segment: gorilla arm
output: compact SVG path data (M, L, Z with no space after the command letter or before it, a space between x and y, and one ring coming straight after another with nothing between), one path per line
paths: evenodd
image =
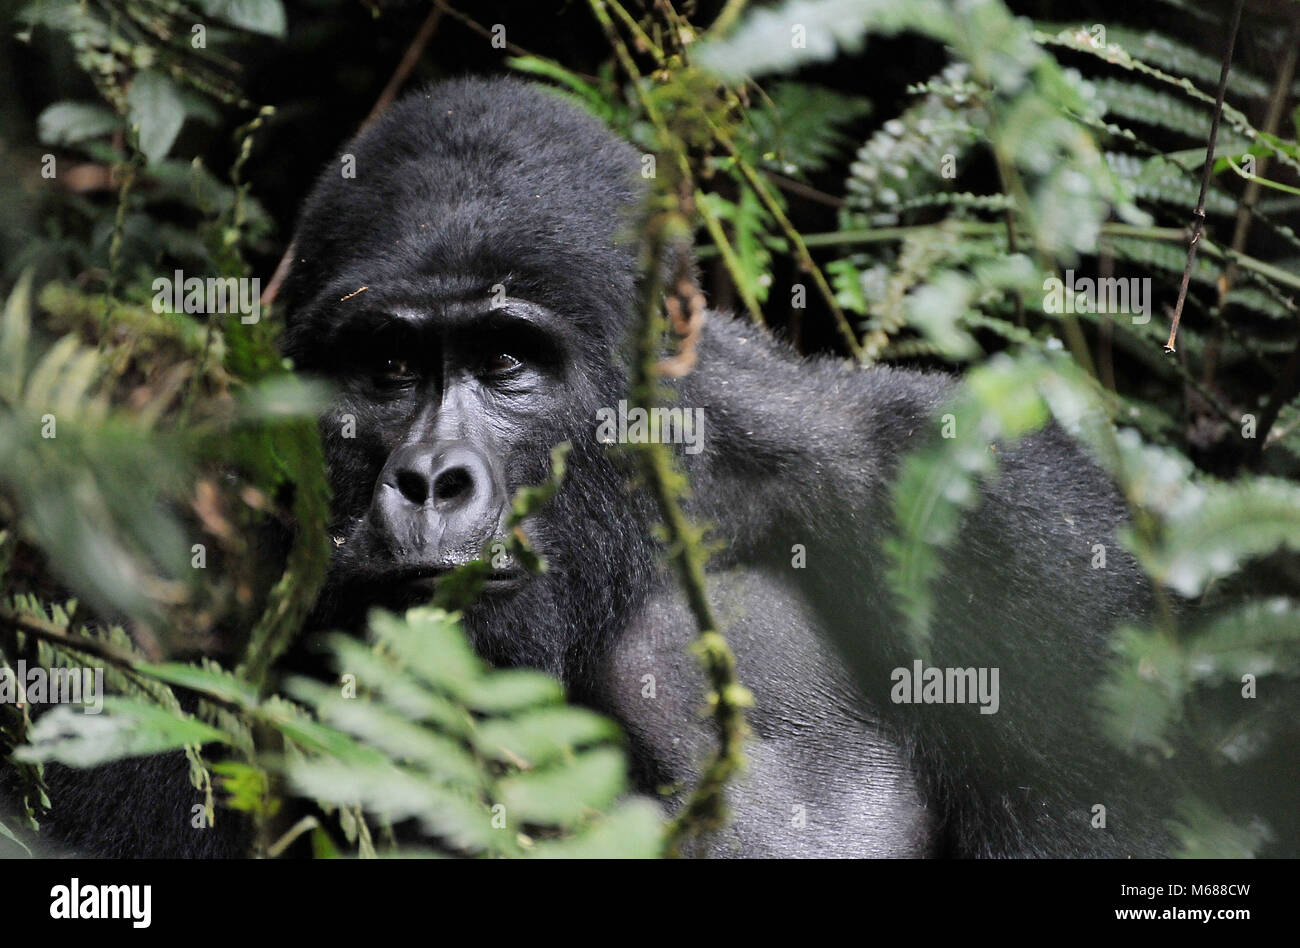
M728 821L722 830L687 846L687 854L721 857L848 857L925 856L933 853L937 819L923 801L908 758L882 724L861 708L850 682L790 580L763 570L737 568L709 576L711 602L737 658L739 678L754 691L755 705L748 717L753 733L745 746L746 766L727 789ZM716 747L715 728L705 709L706 682L689 645L696 633L696 620L680 592L667 581L656 590L610 652L596 677L598 691L590 700L624 722L638 770L635 776L643 791L666 794L674 811L686 801Z
M679 403L706 411L705 450L687 460L695 495L692 514L711 525L723 547L722 566L758 570L794 604L769 620L743 622L733 637L743 683L764 682L773 693L758 696L759 715L774 714L828 761L854 759L879 731L829 726L827 713L880 717L898 737L891 746L916 749L911 763L924 799L943 814L944 850L961 855L1153 855L1166 844L1161 812L1168 792L1135 762L1109 747L1093 721L1091 697L1109 659L1108 638L1118 623L1141 621L1149 608L1149 588L1139 568L1115 538L1126 512L1109 479L1054 425L999 453L999 470L942 558L927 665L1000 670L1000 709L987 715L971 704L896 705L891 701L892 671L922 658L908 642L885 580L882 540L894 529L889 487L903 455L938 436L939 410L954 387L949 377L882 367L863 371L831 360L806 360L739 321L715 315L705 328L696 368L680 382ZM801 717L806 689L820 688L834 680L821 716ZM825 634L839 660L821 648L816 680L798 658ZM789 772L824 785L796 748L787 745ZM1090 561L1095 543L1108 548L1108 569L1093 569ZM1093 828L1090 818L1096 803L1106 806L1108 828ZM838 685L841 659L853 675L853 687ZM791 561L796 543L806 549L806 569ZM864 779L868 788L880 762L873 760ZM906 766L901 751L885 764ZM780 685L767 679L789 668Z

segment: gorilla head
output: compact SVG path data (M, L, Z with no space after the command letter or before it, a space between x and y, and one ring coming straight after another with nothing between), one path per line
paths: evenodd
M283 297L289 314L285 349L300 368L335 380L340 396L322 426L335 494L335 564L321 612L333 624L349 624L373 603L399 606L424 597L441 574L480 555L500 533L513 491L547 478L551 446L570 441L569 482L550 516L533 517L526 530L530 544L548 563L547 573L529 576L509 565L496 571L465 621L478 649L493 661L573 673L624 614L650 559L646 518L613 459L595 442L594 412L622 396L627 372L617 356L637 296L636 210L643 190L636 153L593 119L533 86L509 80L446 82L402 100L354 140L318 181L303 211Z

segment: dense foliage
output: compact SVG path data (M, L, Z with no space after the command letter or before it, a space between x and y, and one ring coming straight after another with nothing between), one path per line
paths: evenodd
M1295 780L1300 663L1300 145L1300 2L1246 12L1221 107L1215 100L1235 3L1164 0L1160 22L1106 3L1082 21L1076 4L962 0L795 0L694 12L593 0L564 6L557 34L582 17L583 54L498 19L439 3L367 7L386 57L342 72L375 99L413 32L417 57L431 38L473 48L478 69L512 70L549 83L654 155L659 239L692 232L710 294L803 345L862 362L911 361L962 372L967 380L940 445L908 459L896 490L890 582L922 650L939 558L1005 444L1056 419L1084 440L1121 485L1134 517L1126 542L1162 590L1158 623L1118 634L1116 672L1093 702L1114 742L1161 765L1203 767L1199 791L1181 802L1177 834L1186 855L1296 852L1296 810L1265 810L1257 786ZM572 706L544 675L486 670L471 654L450 607L373 616L370 641L333 640L339 687L274 674L325 577L328 497L313 417L325 394L294 376L276 353L273 295L256 322L156 311L154 281L175 271L272 282L292 208L269 210L287 171L306 180L314 170L284 148L302 94L268 59L327 55L358 9L328 0L287 12L279 0L34 1L6 23L24 50L7 69L71 74L69 99L10 91L0 143L13 173L0 182L4 295L0 363L0 663L103 667L113 696L100 717L0 703L0 750L26 806L0 816L0 848L35 849L47 804L41 769L183 748L209 824L226 805L253 815L256 853L276 855L307 832L318 855L384 852L393 822L415 817L452 852L489 855L656 854L674 834L645 800L628 799L621 739L611 722ZM701 567L708 540L672 516L682 486L661 457L646 472L660 480L687 574ZM736 736L743 692L728 692L724 644L708 637L701 651L720 668L714 704ZM899 52L879 87L857 81L867 45ZM283 800L310 798L320 814L285 826ZM1185 302L1178 303L1191 226L1198 231ZM283 547L258 542L268 524L291 527ZM316 161L355 130L333 124ZM546 486L517 502L516 518L546 500ZM1100 282L1125 293L1108 309Z

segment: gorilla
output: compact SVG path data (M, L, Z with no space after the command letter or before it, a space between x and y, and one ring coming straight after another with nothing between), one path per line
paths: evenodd
M530 574L508 560L493 571L463 619L476 650L495 665L537 667L561 678L574 700L615 717L628 735L638 788L681 807L715 745L703 676L689 650L697 625L656 532L657 510L628 450L598 436L598 418L629 397L629 337L646 279L637 236L647 190L638 153L591 117L545 90L516 80L466 78L433 85L401 100L345 147L356 175L328 165L305 203L284 288L284 351L300 371L332 380L337 398L320 422L334 493L334 561L310 629L357 628L371 606L400 607L427 600L445 575L499 541L513 492L548 479L552 446L571 444L562 488L522 529L548 569ZM715 856L1155 856L1167 848L1162 790L1140 765L1108 746L1091 723L1090 695L1110 660L1110 630L1149 613L1151 588L1115 538L1126 509L1105 474L1055 426L999 452L1000 468L943 557L928 661L937 667L996 671L996 714L965 704L895 704L893 670L912 669L916 656L886 584L883 542L892 529L890 486L903 455L939 436L939 415L955 384L947 375L802 357L767 333L721 312L708 312L691 372L669 383L671 404L703 417L698 444L676 450L691 486L688 514L710 528L709 595L754 703L744 771L727 790L728 825L695 843L691 854ZM225 851L160 804L152 821L180 827L167 845L127 828L110 840L82 831L64 836L94 852L210 855ZM63 792L90 806L76 776L59 778ZM1107 569L1090 568L1094 543L1110 550ZM1105 826L1093 826L1096 805L1106 807ZM143 763L115 779L142 779Z
M636 221L646 193L639 154L593 119L543 90L517 81L469 79L438 84L406 98L348 145L356 177L327 167L303 209L287 283L285 350L300 370L331 378L341 394L322 424L335 498L337 552L318 622L347 627L374 603L398 606L426 598L439 577L498 539L513 491L547 478L552 445L572 444L564 487L524 531L549 568L541 574L496 570L464 619L477 651L495 664L533 666L561 677L573 698L614 716L628 732L642 789L678 788L669 805L681 802L714 744L701 674L687 649L697 625L655 539L656 510L623 451L600 442L596 418L628 397L627 339L642 289ZM1163 832L1141 773L1105 746L1087 720L1089 687L1106 666L1108 630L1145 612L1149 595L1140 571L1114 539L1124 508L1105 476L1058 430L1048 430L1003 456L1000 474L949 554L934 625L934 660L943 667L999 669L1003 692L995 715L967 706L893 704L891 670L914 665L883 579L882 539L891 528L889 489L900 455L928 439L952 382L944 376L881 367L863 372L829 359L804 360L765 333L716 312L704 324L694 369L675 384L671 404L703 415L700 445L678 451L692 488L691 515L712 527L711 595L754 701L746 774L730 792L731 825L701 846L708 855L1147 855L1160 850ZM1117 552L1105 571L1089 567L1095 542ZM1106 829L1090 825L1096 803L1107 807ZM791 565L796 543L806 551L806 569Z

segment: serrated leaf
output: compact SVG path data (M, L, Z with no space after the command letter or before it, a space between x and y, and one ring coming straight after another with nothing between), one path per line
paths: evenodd
M1280 479L1261 477L1234 483L1214 484L1207 488L1195 504L1186 504L1168 519L1161 542L1145 559L1152 574L1187 596L1199 595L1214 579L1234 573L1249 559L1281 549L1300 550L1300 486Z
M561 702L564 698L564 687L557 681L541 673L520 669L509 669L500 671L488 677L460 686L460 696L468 706L478 711L493 714L506 714L541 705Z
M287 775L292 785L301 792L316 799L342 805L351 805L362 801L367 810L391 822L417 817L428 831L463 849L485 851L502 851L512 847L514 841L508 830L492 828L490 810L486 805L394 766L356 768L335 760L321 759L309 761L293 761L288 764Z
M498 790L500 800L505 804L510 819L523 823L533 823L554 826L571 826L609 807L613 800L627 788L626 764L623 755L614 748L599 748L578 755L573 761L561 766L541 769L509 777L500 782Z
M355 736L367 746L379 749L394 760L414 763L438 781L478 788L484 782L478 764L464 746L443 734L407 720L402 716L362 698L344 698L334 689L306 679L296 679L289 683L290 693L310 703L323 722Z
M479 752L492 759L527 767L545 765L582 747L597 742L618 740L620 732L612 720L585 709L568 706L558 706L527 712L516 717L487 719L477 730L474 743Z
M59 706L39 718L29 731L29 744L14 750L14 759L30 762L54 761L75 767L89 767L123 758L148 756L193 745L229 742L222 732L190 717L179 717L170 711L135 699L111 697L104 700L103 714L85 714L66 706Z
M571 839L541 842L527 854L533 858L578 859L640 858L655 858L662 855L664 826L663 813L659 806L648 800L630 800L616 806L608 815L584 827Z
M174 663L162 663L158 664L141 662L138 669L168 683L198 691L247 708L257 705L257 693L251 686L228 672L188 664Z
M404 618L379 610L370 615L370 627L377 642L391 649L410 670L429 684L445 687L459 685L477 677L485 666L473 652L453 616L444 610L431 607L420 607L408 611Z

